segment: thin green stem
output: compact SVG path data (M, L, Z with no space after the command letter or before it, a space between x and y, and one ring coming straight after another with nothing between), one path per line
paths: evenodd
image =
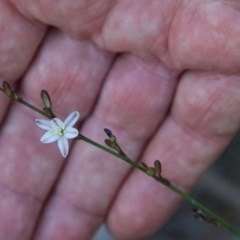
M49 116L43 111L37 108L33 105L28 103L29 102L24 101L21 97L18 102L23 105L35 111L44 116L49 118Z
M214 223L217 225L222 227L231 232L235 235L240 238L240 232L223 219L202 204L186 193L174 185L169 181L163 178L159 178L158 176L154 175L149 175L146 170L142 165L126 156L123 156L109 148L102 145L80 134L77 138L77 139L82 140L96 147L109 153L110 154L115 156L133 166L133 167L138 169L146 174L147 174L173 191L191 204L196 208L202 210L203 213L207 215L207 217L211 219L213 224Z
M235 228L218 215L202 204L196 200L188 194L184 192L180 189L171 183L169 184L162 183L166 186L173 191L179 195L194 206L196 208L202 210L202 211L207 217L211 219L211 223L213 223L220 227L224 228L229 231L235 235L240 239L240 232Z
M92 140L81 134L79 134L76 139L85 141L86 142L100 149L105 151L106 152L110 153L112 155L121 159L129 164L130 164L134 167L144 172L145 172L144 168L136 162L132 160L125 156L120 155L120 154L113 150Z
M11 99L31 109L46 117L48 117L45 112L41 110L33 105L27 102L23 99L15 94L14 93L10 95L7 95L2 87L0 87L0 91L1 91L5 94Z

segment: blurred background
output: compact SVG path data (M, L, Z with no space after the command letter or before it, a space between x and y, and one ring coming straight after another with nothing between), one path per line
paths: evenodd
M240 132L239 132L219 159L212 165L193 189L191 195L229 222L239 230L240 230L240 153ZM151 236L145 240L225 240L236 240L239 239L230 233L223 229L196 219L193 217L192 206L184 201L183 203L177 212L171 218L168 223ZM92 240L116 240L108 232L103 225Z

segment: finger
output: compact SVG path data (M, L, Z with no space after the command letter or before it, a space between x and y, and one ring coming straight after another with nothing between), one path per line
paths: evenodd
M154 159L159 159L162 164L162 172L163 176L168 178L171 182L184 190L189 191L192 186L199 178L204 171L217 157L228 143L239 127L240 121L240 96L239 92L240 86L240 76L190 72L184 75L181 80L173 104L172 111L157 132L155 136L150 142L142 158L148 165L153 165ZM140 238L151 233L164 223L179 204L180 198L165 187L135 170L125 183L115 201L112 207L107 220L108 226L111 231L119 239L126 239Z
M56 5L51 2L43 0L41 1L18 1L12 0L11 2L16 6L23 15L30 19L36 19L46 24L59 28L75 38L77 37L81 39L84 37L89 37L94 35L98 33L102 26L108 13L112 7L115 3L112 0L92 1L83 0L73 1L60 0Z
M139 2L119 1L115 2L106 0L104 1L80 1L75 2L63 0L59 1L57 6L48 1L13 1L18 7L24 15L37 19L45 23L56 26L77 38L81 38L85 36L91 37L97 45L109 51L120 52L133 52L138 55L146 57L156 57L168 67L176 70L191 69L199 69L210 70L214 69L231 72L237 72L240 66L239 59L239 53L235 50L240 48L240 35L239 26L240 22L239 1L213 1L209 0L185 1L151 1L147 0Z
M175 88L177 74L169 71L160 65L153 62L150 64L129 55L123 55L118 58L107 78L97 104L96 108L91 116L84 125L81 131L82 133L99 142L103 143L106 137L103 131L105 127L112 129L118 137L128 153L136 158L140 156L143 148L149 138L162 120L169 106L170 101ZM80 239L90 239L92 235L103 219L114 197L124 178L129 172L130 168L125 164L103 152L81 142L74 146L71 156L71 160L64 170L62 177L56 189L56 193L52 198L44 215L41 226L38 233L38 240L79 238Z
M69 108L79 110L81 110L82 118L83 120L88 115L90 110L95 102L104 77L107 72L112 60L113 55L99 50L95 47L91 43L72 39L65 34L55 29L51 29L43 47L35 60L34 65L29 70L26 75L25 80L22 84L22 92L36 102L40 104L39 92L42 89L46 89L50 94L53 105L53 109L58 115L60 117L66 116L69 112Z
M229 71L230 72L238 72L239 68L239 53L235 50L239 48L240 43L238 40L240 37L240 32L238 26L240 22L239 2L234 0L235 4L227 4L231 1L214 1L208 0L204 1L200 0L194 1L146 1L137 2L120 1L111 11L105 23L101 33L96 40L98 44L108 50L115 51L129 51L146 57L155 57L165 64L168 68L178 70L192 69Z
M34 120L39 115L15 103L10 108L1 132L0 145L1 156L5 156L0 159L1 168L0 171L0 193L1 197L0 214L0 239L16 239L25 240L30 239L34 226L39 216L39 212L54 184L64 162L59 153L55 144L46 145L40 144L41 130L37 130ZM83 117L87 115L91 109L97 96L105 75L111 62L111 56L100 51L90 44L73 40L56 31L52 31L43 44L41 51L36 57L23 80L20 87L21 92L20 95L32 102L39 102L40 96L40 90L45 87L53 97L54 104L54 112L61 118L67 116L72 110L78 110L82 105L83 111Z
M7 81L13 82L19 79L23 73L26 69L34 54L45 32L45 28L43 24L37 23L33 23L24 18L16 9L11 6L8 1L1 1L0 4L1 13L0 16L0 33L1 31L0 40L0 82ZM9 100L4 96L0 93L0 122L1 122L7 107Z

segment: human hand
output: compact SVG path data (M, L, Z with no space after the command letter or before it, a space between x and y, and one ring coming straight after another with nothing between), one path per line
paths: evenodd
M240 16L238 0L212 1L208 0L184 1L64 1L53 2L49 1L1 1L0 27L1 31L0 44L0 73L1 78L17 85L20 94L31 101L40 104L39 91L45 88L51 95L54 112L62 119L72 111L79 110L83 116L79 131L101 143L105 137L103 128L112 129L126 153L133 158L151 165L155 159L159 159L163 167L163 175L185 190L189 190L205 170L218 156L238 129L240 120L240 78L238 70L240 66L239 56L240 34L239 30ZM149 234L166 221L176 208L180 200L176 195L144 175L140 172L131 170L126 164L82 142L73 142L68 159L64 162L55 145L42 145L39 140L42 133L35 125L34 119L40 117L16 103L9 103L5 96L0 95L1 107L0 111L1 127L0 147L1 151L0 186L0 239L11 239L26 240L30 239L45 240L89 239L100 224L105 221L111 233L119 239L134 239Z

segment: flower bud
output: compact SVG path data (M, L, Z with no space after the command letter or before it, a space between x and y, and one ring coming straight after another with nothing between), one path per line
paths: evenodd
M2 85L4 92L8 97L11 97L13 93L11 88L8 82L6 81L4 81Z
M42 90L41 93L41 98L43 102L45 108L50 109L51 109L52 105L50 97L47 91L46 90Z

